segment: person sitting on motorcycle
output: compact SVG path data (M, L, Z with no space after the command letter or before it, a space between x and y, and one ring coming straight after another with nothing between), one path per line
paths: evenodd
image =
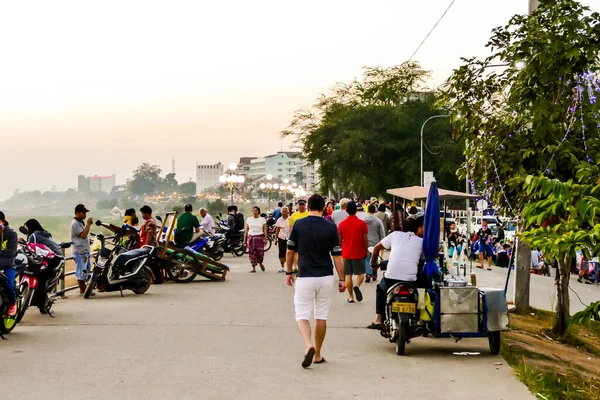
M416 282L419 269L419 265L423 256L423 245L424 217L420 216L415 219L407 219L407 226L408 228L406 232L396 231L387 236L374 247L371 258L371 265L374 266L378 265L378 257L380 252L384 249L391 250L385 275L377 286L376 291L376 320L368 328L381 330L383 327L383 320L385 313L387 294L388 289L398 282Z
M62 249L60 247L52 237L50 233L46 231L36 219L30 219L26 221L23 228L27 233L27 243L41 244L44 245L54 252L57 255L62 257L63 255Z
M175 244L180 245L193 242L200 238L204 234L200 228L200 223L197 217L192 214L193 208L191 204L186 204L184 208L184 213L177 218L177 231L175 235Z
M11 228L10 228L3 212L0 211L0 271L2 271L6 277L5 288L8 299L8 308L7 312L9 317L13 317L17 314L16 295L14 284L16 275L16 271L14 267L15 260L18 248L18 234Z

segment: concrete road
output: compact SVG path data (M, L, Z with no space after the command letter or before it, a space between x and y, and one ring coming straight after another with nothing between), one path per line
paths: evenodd
M536 275L531 275L530 290L530 303L532 307L552 311L555 309L556 303L555 269L553 269L551 278L546 276ZM588 305L593 302L600 300L600 285L590 285L577 282L577 276L572 274L570 282L570 291L571 313L573 314L584 309ZM508 270L504 268L496 268L494 267L492 271L482 270L475 267L476 263L474 261L472 269L477 276L477 280L478 286L483 286L499 288L504 288L507 276ZM510 278L507 296L509 300L513 300L515 274L513 269ZM471 274L471 269L469 264L467 264L467 274Z
M501 357L489 355L487 339L467 339L457 343L446 339L416 338L408 345L406 357L395 356L394 346L379 336L379 332L363 329L374 317L375 284L363 285L365 300L357 304L346 304L346 295L335 293L330 316L328 333L323 354L329 362L303 370L300 365L304 349L296 329L293 313L293 289L285 286L283 274L279 274L275 250L267 253L267 273L249 274L246 258L225 258L225 262L232 266L227 282L196 281L188 284L153 285L147 294L138 296L128 291L122 299L118 293L98 294L94 299L84 300L75 294L55 305L55 319L30 310L21 324L0 345L0 358L5 366L0 369L0 381L3 389L10 387L11 398L20 399L314 399L397 399L407 397L427 399L528 399L533 397ZM452 352L480 352L474 356L458 356Z

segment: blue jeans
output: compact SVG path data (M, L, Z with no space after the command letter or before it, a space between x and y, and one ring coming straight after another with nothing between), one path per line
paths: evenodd
M89 253L84 254L73 254L73 258L75 262L76 266L75 276L78 281L84 281L86 278L88 272L91 272L91 258Z
M366 266L366 275L368 276L373 275L373 271L370 265L371 253L368 253L368 254L365 260Z
M16 303L16 294L14 286L16 275L16 270L13 268L6 268L3 272L7 279L5 286L6 292L7 290L8 304L12 304Z

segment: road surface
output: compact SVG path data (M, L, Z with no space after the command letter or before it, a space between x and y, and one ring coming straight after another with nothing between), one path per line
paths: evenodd
M147 294L138 296L128 291L122 299L118 293L100 294L87 301L73 294L55 305L55 319L30 309L20 325L0 345L0 358L5 362L0 374L3 388L10 387L11 398L18 399L258 399L397 399L407 397L430 399L529 399L533 397L501 357L489 355L487 339L467 339L457 343L446 339L416 338L408 345L406 357L395 356L394 345L381 338L378 332L364 329L374 316L375 284L363 285L365 300L357 304L346 304L346 295L335 293L323 355L329 362L305 370L301 368L303 349L293 316L293 289L286 286L284 274L277 274L276 253L273 249L266 254L267 273L248 274L247 258L224 258L233 269L226 282L197 281L187 284L153 285ZM474 356L458 356L452 352L480 352Z

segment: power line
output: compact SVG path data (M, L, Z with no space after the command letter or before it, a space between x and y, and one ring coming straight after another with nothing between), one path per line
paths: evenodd
M451 2L445 11L435 24L414 52L411 56L408 61L411 61L412 59L420 49L425 42L438 25L445 16L455 2L457 0L452 0Z

